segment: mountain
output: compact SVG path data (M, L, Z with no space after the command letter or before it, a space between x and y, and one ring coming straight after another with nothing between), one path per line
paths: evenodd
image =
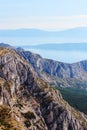
M53 87L49 86L49 84L43 80L39 78L37 74L34 70L30 63L26 61L23 57L18 54L16 50L10 48L0 47L0 130L8 130L6 129L13 130L87 130L87 116L82 113L76 110L70 106L69 105L66 101L64 101L59 91L58 91Z
M82 88L87 89L87 60L81 61L76 63L70 64L65 63L52 60L48 59L45 59L41 57L42 56L29 52L31 51L18 50L18 53L22 56L31 64L38 75L40 77L45 80L51 84L56 86L59 87L59 86L62 87L71 87Z
M50 31L49 33L46 31L41 30L37 29L18 29L14 30L0 30L0 36L3 37L33 37L44 36L49 35Z
M40 55L33 53L29 51L25 51L24 49L20 48L20 47L16 49L13 47L7 44L1 43L0 46L1 46L14 49L17 53L30 63L31 65L34 69L34 70L40 78L44 79L45 81L50 83L51 84L56 86L57 87L69 87L82 88L87 89L87 80L86 82L87 76L87 60L81 61L76 63L70 64L56 61L48 59L45 59L40 56ZM70 46L71 48L71 45Z
M70 51L80 51L84 52L82 51L86 52L87 50L87 43L59 43L57 44L53 43L49 44L51 43L47 44L49 43L45 44L36 45L32 45L28 46L30 45L24 46L21 47L23 48L27 49L25 48L34 49L46 50L49 51L47 50L58 51L67 51L65 52Z
M87 41L86 37L87 37L86 33L87 35L87 27L78 27L80 28L75 28L62 31L47 31L36 29L23 29L9 30L0 30L0 37L58 37L63 38L61 37L66 38L64 37L69 38L83 38L81 39L85 38Z
M8 44L2 43L0 43L0 47L3 47L14 48Z

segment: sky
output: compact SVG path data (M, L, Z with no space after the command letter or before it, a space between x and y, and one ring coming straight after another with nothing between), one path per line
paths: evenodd
M81 27L87 27L87 0L0 0L0 29L12 29L27 28L31 28L55 31L64 30L72 28ZM53 59L71 63L77 61L86 59L87 55L87 52L55 52L57 51L51 52L50 50L48 51L42 52L41 50L37 51L33 51L40 54L44 57L51 58ZM49 41L49 39L34 39L36 38L30 39L26 39L12 37L0 37L0 42L7 43L11 45L17 45L19 46L24 45L40 44L44 42L44 43L48 43ZM62 40L53 39L53 41L50 37L51 42L59 42ZM77 42L77 41L78 40L74 41Z
M64 30L70 28L87 26L87 0L0 0L0 29L9 29L26 28L35 28L47 30Z

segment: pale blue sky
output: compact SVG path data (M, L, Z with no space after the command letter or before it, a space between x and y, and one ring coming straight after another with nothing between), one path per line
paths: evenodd
M7 29L12 28L10 29L23 28L36 28L48 30L58 30L70 28L82 26L87 26L87 0L0 0L0 29Z

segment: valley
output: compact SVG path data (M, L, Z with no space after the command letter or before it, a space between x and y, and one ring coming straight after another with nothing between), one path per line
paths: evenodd
M58 88L57 86L57 88L61 93L64 99L65 100L73 107L78 110L85 113L86 115L87 113L87 90L72 88L60 88L62 87Z

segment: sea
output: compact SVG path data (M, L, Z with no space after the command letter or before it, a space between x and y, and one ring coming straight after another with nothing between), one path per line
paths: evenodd
M57 44L62 43L60 44L64 43L68 43L69 42L70 44L70 39L60 39L56 37L57 38L51 37L53 38L49 38L45 37L47 38L39 37L41 38L37 37L28 37L30 38L26 37L0 37L0 43L4 43L9 44L16 47L23 47L23 50L24 49L28 51L30 51L34 53L36 53L42 56L43 58L52 59L56 61L59 61L67 63L72 63L70 64L81 61L82 60L87 60L87 53L86 51L82 51L74 50L76 51L58 50L53 50L47 49L47 50L43 48L43 49L36 48L36 49L32 47L33 48L29 48L28 45L30 46L31 45L46 44L56 43ZM27 48L25 47L22 46L24 46L27 45ZM74 42L78 42L76 41L71 41ZM79 42L81 42L80 40Z

